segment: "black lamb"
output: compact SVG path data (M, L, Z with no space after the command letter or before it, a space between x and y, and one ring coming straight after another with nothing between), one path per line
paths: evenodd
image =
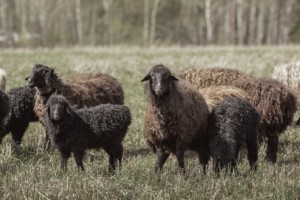
M260 116L256 110L251 104L244 100L235 97L233 98L229 98L223 101L214 108L211 113L209 118L208 129L210 153L213 158L214 168L215 172L219 172L219 170L225 168L230 167L231 171L236 168L236 163L238 155L241 145L245 143L247 147L248 153L248 158L251 169L256 170L257 166L258 152L258 131L260 119Z
M78 168L84 169L82 161L86 150L87 149L103 148L109 155L109 171L112 172L115 168L118 160L120 167L123 153L123 148L122 141L125 136L131 121L131 115L129 110L125 105L102 104L98 106L87 108L83 108L75 111L64 97L60 95L52 95L46 103L46 111L44 118L46 132L50 138L51 144L59 150L61 155L61 166L63 170L67 170L67 160L70 156L72 151Z
M3 120L0 121L1 126L0 133L0 143L4 136L11 132L12 136L12 148L14 149L20 145L23 136L30 122L38 121L38 119L33 109L34 107L34 101L35 103L34 97L36 92L34 88L30 88L26 86L14 88L7 92L7 94L9 105L9 111Z

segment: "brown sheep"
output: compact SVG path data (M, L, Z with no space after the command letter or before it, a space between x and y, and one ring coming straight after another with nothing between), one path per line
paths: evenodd
M267 139L267 152L266 159L274 163L278 160L276 154L278 149L278 145L279 135L286 130L287 126L291 124L294 114L296 110L297 99L295 95L286 87L282 84L275 80L269 79L259 79L250 81L248 80L242 79L234 82L233 85L242 89L246 91L249 95L251 97L249 102L257 109L261 116L261 120L259 129L260 135L260 140Z
M142 81L147 81L145 84L145 92L148 101L145 119L144 130L144 134L148 144L157 155L157 161L155 167L155 171L161 171L165 162L171 153L176 155L180 169L180 171L184 173L184 154L185 150L192 150L197 152L199 156L200 162L205 170L209 158L209 154L207 138L207 123L209 111L203 98L200 94L197 89L187 82L183 80L179 80L172 74L168 68L162 65L157 65L152 68Z
M213 68L209 69L193 69L185 71L179 76L189 81L199 88L204 88L209 86L224 85L231 85L242 89L251 97L250 102L257 110L261 116L260 129L260 138L267 138L267 152L266 159L271 162L275 163L277 159L278 137L292 121L293 116L296 110L296 97L292 92L283 85L276 81L271 79L255 79L255 78L235 70L218 68Z
M58 77L54 71L54 69L44 65L38 64L33 68L31 75L25 79L29 82L28 83L29 87L35 87L36 89L35 101L34 110L38 117L43 124L43 119L45 112L45 105L50 96L54 94L60 94L64 96L72 106L76 108L89 107L107 103L116 104L124 104L124 96L122 87L118 81L114 78L106 74L99 73L95 74L86 74L62 80Z
M242 73L236 70L231 69L217 68L205 68L201 69L191 68L184 71L179 74L179 77L184 79L188 81L198 88L198 89L212 86L227 85L231 85L235 80L243 78L244 79L253 78L250 76Z

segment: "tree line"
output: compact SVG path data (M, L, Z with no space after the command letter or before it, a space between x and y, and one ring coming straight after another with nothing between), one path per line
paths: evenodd
M220 45L248 45L281 44L300 42L300 0L75 0L71 1L61 0L0 0L0 47L23 47L89 45L138 45L142 46L159 45L205 45L209 44Z

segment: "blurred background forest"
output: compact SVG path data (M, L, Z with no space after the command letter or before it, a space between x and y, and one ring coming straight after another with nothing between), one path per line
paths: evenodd
M118 45L136 45L140 46L163 45L261 45L266 44L275 45L300 43L300 0L71 0L0 0L0 47L43 47L85 45L103 45L107 46Z

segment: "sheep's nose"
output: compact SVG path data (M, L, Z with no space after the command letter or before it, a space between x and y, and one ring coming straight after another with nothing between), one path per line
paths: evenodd
M32 87L33 89L34 85L32 81L28 81L28 85L31 89Z
M161 96L163 94L163 90L161 84L157 84L159 85L156 85L155 90L155 92L157 96Z
M59 121L61 118L58 111L54 111L53 116L54 120Z

